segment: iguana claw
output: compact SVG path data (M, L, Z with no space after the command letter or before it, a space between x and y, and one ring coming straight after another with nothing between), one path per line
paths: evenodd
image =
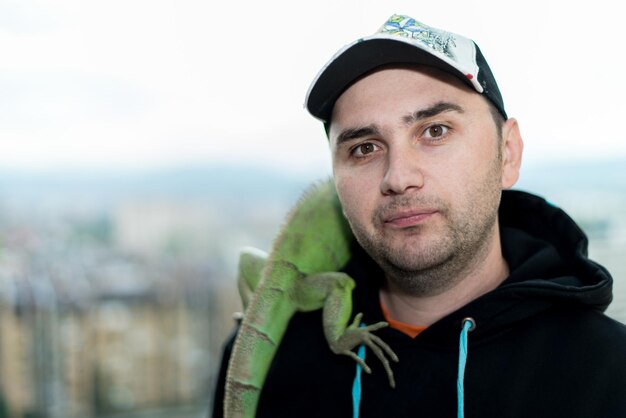
M380 322L369 325L361 325L362 313L358 313L355 317L351 325L347 327L338 340L333 343L331 347L335 353L349 356L362 366L363 370L367 373L371 373L371 370L364 361L351 350L360 344L364 344L369 347L382 363L386 371L390 386L395 389L395 380L387 356L395 362L399 361L398 357L390 347L376 335L372 334L372 332L388 326L388 322Z

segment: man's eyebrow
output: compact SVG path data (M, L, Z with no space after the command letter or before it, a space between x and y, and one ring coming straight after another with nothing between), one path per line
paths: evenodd
M402 117L402 122L407 125L412 124L423 119L429 118L448 111L455 111L460 113L464 113L464 109L460 106L456 104L447 102L439 102L427 108L415 111L411 114ZM344 130L337 136L336 143L336 147L348 141L368 136L381 136L380 130L375 124L357 128L352 128Z
M451 111L455 111L460 113L464 113L464 109L460 106L456 104L447 102L439 102L429 108L418 110L411 114L403 117L402 120L407 126L421 120L435 116L445 112Z
M363 137L370 136L380 135L380 130L374 125L368 125L368 126L343 130L336 138L336 145L339 146L343 143L351 140L358 139Z

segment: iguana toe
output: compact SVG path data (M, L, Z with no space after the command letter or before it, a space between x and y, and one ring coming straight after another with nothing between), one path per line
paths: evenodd
M358 313L355 317L351 325L347 327L339 339L331 343L331 348L335 353L349 356L362 366L365 372L371 373L371 369L367 365L364 360L357 356L352 350L360 344L364 344L372 350L372 351L381 362L387 374L390 386L395 389L395 379L389 363L388 357L395 362L399 361L398 357L392 349L379 337L373 334L372 332L388 326L387 322L379 322L371 325L361 326L362 313Z

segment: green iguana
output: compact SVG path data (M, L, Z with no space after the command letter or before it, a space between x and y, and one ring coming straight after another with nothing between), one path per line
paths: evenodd
M244 417L251 418L255 416L261 390L271 363L291 318L298 311L308 311L323 309L323 329L330 348L334 353L350 356L370 374L369 366L351 350L362 343L367 345L385 366L391 387L395 386L393 375L386 355L397 363L397 357L384 341L371 333L387 325L386 321L360 327L362 314L357 314L350 325L352 306L351 294L355 284L348 275L337 271L349 261L350 247L353 237L341 210L333 182L328 181L311 188L291 211L286 223L277 237L269 256L258 250L250 249L242 252L239 269L239 284L245 311L229 362L225 389L224 418Z

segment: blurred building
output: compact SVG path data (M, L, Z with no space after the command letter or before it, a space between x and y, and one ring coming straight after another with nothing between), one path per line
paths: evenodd
M0 253L0 417L21 418L31 417L86 418L125 412L156 410L194 405L201 411L208 406L210 389L225 332L223 324L230 313L219 312L223 307L219 292L224 288L207 265L180 262L174 259L144 259L84 242L71 249L48 245L47 239L13 240L12 235L28 236L36 234L6 230ZM52 241L68 242L71 238L52 236Z
M207 203L191 203L183 201L152 199L125 202L116 209L113 218L113 236L117 247L120 251L147 256L158 255L168 253L172 255L189 259L197 259L215 251L219 243L218 237L213 235L221 221L217 208L211 206Z

